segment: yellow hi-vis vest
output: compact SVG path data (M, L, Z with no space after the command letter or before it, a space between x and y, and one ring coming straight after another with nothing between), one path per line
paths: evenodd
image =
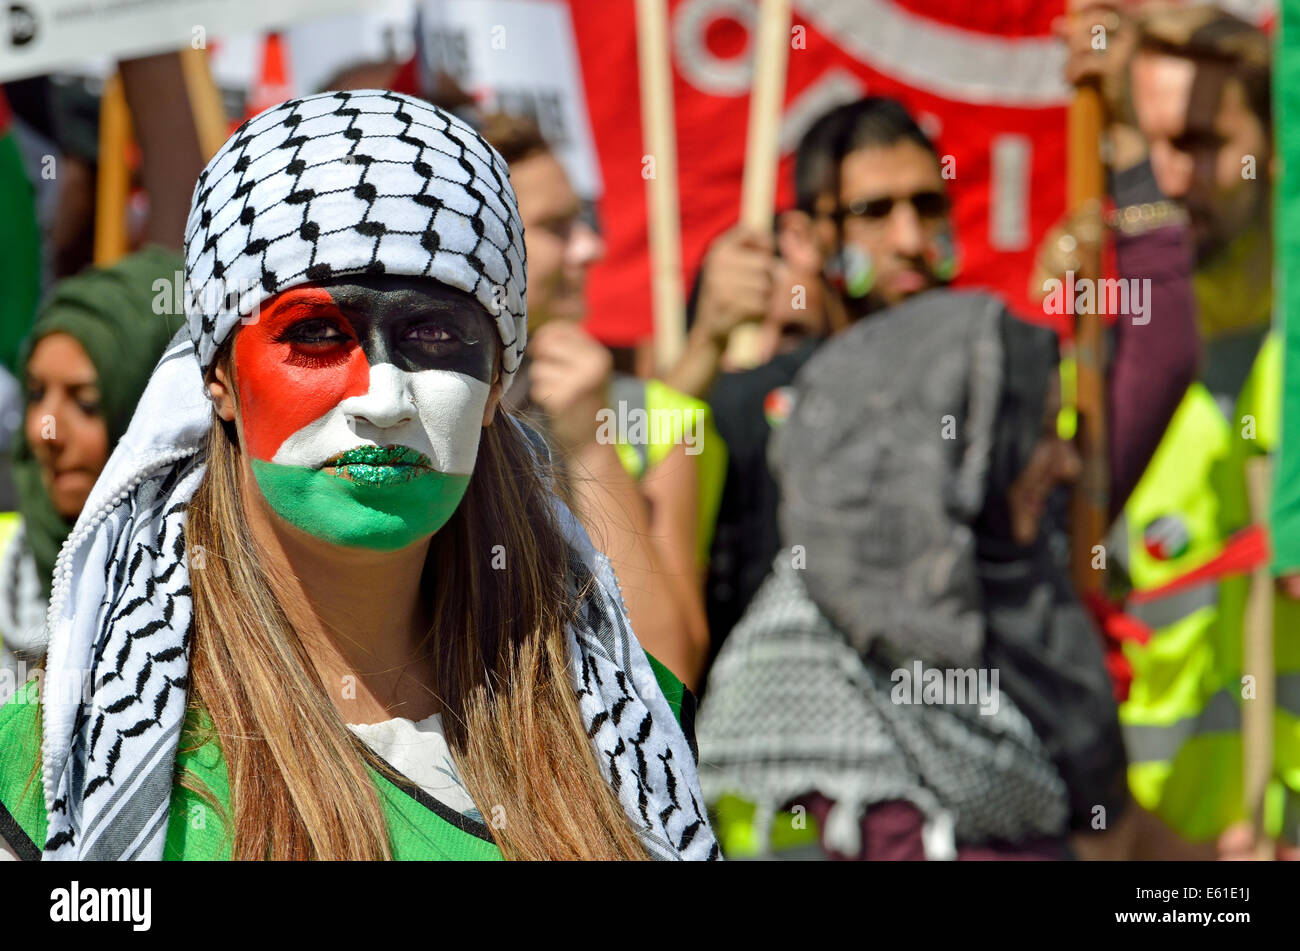
M1128 603L1124 609L1154 631L1147 645L1128 642L1123 647L1134 672L1129 696L1119 710L1130 762L1129 781L1134 798L1189 840L1209 840L1243 819L1241 712L1242 699L1241 638L1249 577L1239 576L1201 584L1153 601ZM1158 588L1219 556L1232 533L1250 523L1244 476L1244 461L1276 446L1280 411L1281 349L1277 336L1267 336L1237 402L1236 420L1228 421L1208 390L1198 382L1189 388L1114 530L1109 550L1137 591ZM1269 834L1295 840L1300 768L1300 636L1300 603L1277 598L1274 629L1277 693L1274 778L1267 795L1266 819Z
M707 564L727 471L727 448L714 423L709 405L677 390L658 380L616 374L611 382L612 428L618 437L615 447L624 470L637 481L666 458L677 444L684 444L687 455L696 461L698 493L696 551L698 566ZM630 421L623 433L622 420ZM623 438L641 435L645 438Z
M22 520L20 514L16 512L0 512L0 559L2 559L9 546L16 534ZM4 631L0 628L0 651L4 646Z

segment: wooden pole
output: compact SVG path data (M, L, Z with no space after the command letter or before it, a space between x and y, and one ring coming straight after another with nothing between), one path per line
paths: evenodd
M96 215L94 235L94 262L96 266L109 266L128 252L127 208L130 185L130 172L127 162L127 150L131 137L130 116L120 75L115 72L106 82L101 99L100 112L99 156L96 192Z
M202 49L184 49L179 53L188 98L193 115L203 160L207 163L227 139L227 120L221 94L212 76L207 51Z
M1078 592L1104 592L1105 572L1094 567L1094 547L1102 544L1109 528L1109 473L1106 422L1106 384L1104 336L1101 320L1095 312L1077 316L1074 347L1077 369L1078 428L1082 471L1074 492L1071 509L1071 576ZM1068 109L1068 153L1067 176L1069 212L1100 215L1106 180L1100 151L1105 112L1100 91L1094 84L1078 87ZM1095 280L1101 275L1100 243L1080 242L1081 270L1074 276ZM1070 4L1075 11L1086 4L1085 0ZM1065 287L1066 294L1074 294L1073 286Z
M1271 859L1275 851L1264 827L1265 793L1273 773L1274 753L1273 723L1276 693L1273 644L1274 620L1274 587L1269 566L1266 561L1253 571L1246 610L1243 634L1242 672L1254 677L1255 697L1242 701L1243 786L1245 813L1252 824L1256 858ZM1248 459L1245 469L1251 518L1256 524L1267 523L1271 496L1271 463L1267 456Z
M102 96L96 209L94 261L99 266L109 265L130 251L127 211L131 185L128 151L133 136L138 138L144 159L141 177L150 202L149 217L143 240L180 250L194 181L203 165L226 140L226 121L222 99L210 73L206 51L187 49L180 52L160 54L122 61L117 72L107 82ZM194 127L193 137L185 133L186 123ZM132 107L138 112L133 123Z
M791 0L761 0L753 63L753 89L751 94L739 223L753 231L764 233L771 231L776 191L776 179L780 157L779 140L790 45L791 15ZM758 362L761 328L755 324L743 324L733 329L728 342L727 363L740 368L752 367Z
M640 94L643 134L647 153L642 166L642 175L646 179L649 226L656 364L659 372L665 372L675 364L683 352L685 339L685 306L683 288L675 129L669 37L667 0L636 0Z
M779 156L779 137L790 42L791 0L761 0L754 58L753 91L751 96L741 203L740 220L743 225L758 230L770 229L774 204Z

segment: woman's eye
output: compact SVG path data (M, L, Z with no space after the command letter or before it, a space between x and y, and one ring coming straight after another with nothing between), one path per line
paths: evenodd
M574 216L550 220L543 223L542 228L560 240L567 242L571 234L577 218Z
M293 325L280 339L296 344L313 346L326 346L339 344L349 339L347 334L332 321L325 319L312 319Z
M313 318L293 324L275 338L279 342L291 344L283 359L287 364L306 368L317 369L334 366L341 360L346 360L352 351L347 345L354 338L334 320L326 318Z
M406 332L404 336L405 341L419 346L436 347L462 341L460 337L441 324L430 323L417 325Z

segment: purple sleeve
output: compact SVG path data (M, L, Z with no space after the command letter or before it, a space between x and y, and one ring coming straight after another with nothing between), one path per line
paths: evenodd
M1110 449L1110 504L1112 517L1118 514L1135 487L1189 385L1196 377L1200 353L1192 284L1193 250L1187 226L1175 225L1133 236L1118 235L1116 247L1118 277L1131 281L1129 288L1140 288L1138 301L1146 308L1130 307L1130 316L1121 315L1114 324L1114 351L1109 378L1108 425Z

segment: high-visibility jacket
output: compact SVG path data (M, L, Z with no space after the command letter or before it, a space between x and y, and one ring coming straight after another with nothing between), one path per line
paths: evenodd
M1207 581L1152 600L1127 602L1125 611L1153 629L1148 643L1126 642L1123 648L1134 672L1128 698L1119 708L1130 762L1129 781L1134 798L1190 840L1207 840L1244 818L1241 731L1243 618L1250 579L1245 575ZM1251 522L1243 472L1246 460L1276 447L1280 411L1281 353L1279 338L1270 334L1259 351L1230 421L1203 384L1190 386L1112 534L1112 566L1126 573L1134 591L1157 589L1220 556L1228 537ZM1266 798L1266 821L1271 835L1296 839L1296 791L1300 789L1300 637L1294 636L1300 618L1300 604L1278 597L1275 607L1276 712L1274 777Z
M615 447L625 471L638 481L652 468L664 460L677 444L683 444L688 455L697 461L698 494L696 552L698 566L707 564L727 471L727 448L713 421L709 405L656 380L616 373L611 384L611 401L616 409L615 418L636 419L634 414L647 413L653 424L645 423L645 439L626 439L621 432Z
M4 557L17 534L22 521L21 516L16 512L0 512L0 563L3 563ZM12 664L11 657L5 645L6 631L3 624L0 624L0 670ZM8 596L9 592L0 590L0 598Z

